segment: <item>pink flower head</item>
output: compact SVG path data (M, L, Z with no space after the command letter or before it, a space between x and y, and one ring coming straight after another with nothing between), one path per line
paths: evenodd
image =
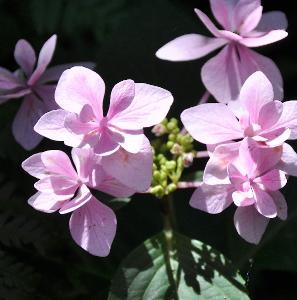
M22 163L23 169L33 176L40 180L34 185L38 192L31 197L28 202L31 206L40 211L49 213L59 210L59 214L72 213L69 224L71 234L76 243L91 254L99 256L108 256L116 230L116 217L111 209L96 199L91 193L88 187L97 189L117 197L124 197L132 195L136 191L123 185L105 172L91 149L72 149L72 157L76 170L73 167L69 158L64 152L57 150L53 150L35 154L30 157Z
M257 141L259 146L274 147L281 145L288 139L297 139L297 101L288 101L283 103L274 99L273 88L271 83L263 73L258 71L251 75L245 82L241 89L238 102L227 105L222 103L212 103L199 105L185 110L181 115L181 119L185 127L192 136L198 141L207 144L215 144L224 143L228 141L249 137Z
M228 181L222 184L219 180L216 185L210 185L203 183L193 194L189 203L193 207L212 214L220 213L232 203L236 204L237 208L234 218L234 221L237 232L248 242L257 244L260 240L267 226L269 219L277 216L281 219L286 219L287 215L287 207L285 199L278 190L286 185L287 180L284 172L276 169L274 148L259 148L252 139L247 138L241 143L237 159L228 165ZM216 183L216 178L213 178L212 183Z
M279 70L272 60L255 52L249 48L257 47L276 42L286 37L287 20L283 12L275 11L262 14L261 0L210 0L211 7L213 14L224 30L219 30L205 14L198 9L194 10L207 29L214 35L214 39L197 34L189 34L178 37L158 50L156 54L158 58L173 61L185 61L197 59L225 45L222 51L204 65L201 72L202 80L208 91L220 102L226 102L237 99L241 86L248 76L259 70L263 72L273 84L275 95L277 99L282 100L283 94L283 87L282 78Z
M47 40L41 49L37 62L35 52L31 45L27 41L22 39L17 42L14 53L15 59L20 68L16 72L11 72L4 68L0 67L0 104L5 102L10 99L25 97L18 112L17 113L13 123L13 133L17 142L23 146L26 150L30 150L37 146L43 138L35 132L33 128L39 118L46 112L55 108L54 96L55 84L52 83L57 81L64 70L72 66L74 64L68 64L47 68L52 59L56 44L57 35L54 35ZM94 63L82 63L90 68L94 67Z
M167 113L173 101L171 93L161 88L143 83L135 83L131 80L126 80L115 85L111 93L110 104L108 112L106 116L103 115L103 99L105 91L105 84L101 77L96 73L84 67L73 67L63 73L58 83L55 94L55 99L57 103L61 108L47 113L38 121L34 128L38 133L48 138L59 141L63 141L66 145L74 147L92 147L95 153L104 156L117 152L121 147L130 153L138 153L142 147L145 136L143 134L143 128L155 125L163 120Z

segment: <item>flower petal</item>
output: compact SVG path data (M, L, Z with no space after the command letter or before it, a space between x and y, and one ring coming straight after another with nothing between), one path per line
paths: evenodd
M213 214L217 214L222 212L225 209L232 204L232 195L231 197L233 191L230 185L209 185L203 184L195 190L190 200L190 206L197 209Z
M258 117L258 124L261 126L262 130L269 129L273 127L275 123L279 120L282 114L283 110L283 104L282 102L275 100L277 101L272 101L267 103L260 109Z
M257 209L259 213L268 218L273 218L277 216L277 209L272 197L266 192L257 186L255 185L253 185L254 194L256 202L255 204L255 208Z
M279 11L272 11L264 13L263 13L262 17L260 21L255 30L259 32L268 32L272 30L277 30L279 29L286 30L288 26L288 22L286 16L283 12Z
M227 141L241 138L243 135L242 130L238 121L229 108L225 104L219 103L211 103L207 104L204 104L189 108L183 111L181 115L181 119L187 131L191 134L193 138L200 142L207 144L214 144Z
M13 122L12 128L13 134L16 140L23 148L27 150L31 150L37 146L41 141L43 137L36 133L33 129L34 126L38 120L44 113L45 108L43 104L37 97L32 94L25 97L17 113Z
M234 218L234 224L239 235L249 243L258 244L260 241L265 231L269 221L269 218L267 218L258 213L254 206L247 206L245 207L238 207L235 213Z
M197 34L186 34L175 39L169 42L162 47L156 52L156 56L160 59L171 61L185 61L194 60L202 57L219 48L227 43L227 41L223 39L217 38L211 38L207 37Z
M52 59L53 55L56 45L57 36L53 35L45 42L40 51L37 64L37 67L29 79L28 82L29 85L33 85L38 81Z
M32 74L34 66L36 62L36 57L35 52L31 45L26 41L26 40L22 39L17 42L14 53L15 60L25 73L28 77Z
M262 16L263 7L261 6L259 6L253 10L244 20L240 26L239 30L240 34L241 35L245 35L252 31L254 29L255 29L258 24L259 23Z
M274 169L266 173L261 176L254 179L253 181L264 190L275 191L276 191L282 188L286 185L287 181L286 174L282 171Z
M201 21L212 34L216 37L221 37L220 31L217 28L213 23L208 17L207 15L200 10L199 9L195 9L195 12Z
M114 213L111 209L100 202L94 197L91 197L93 198L80 208L73 212L70 219L69 224L71 235L75 242L81 247L88 252L93 255L104 257L108 255L115 235L116 229L116 217Z
M152 150L149 142L147 138L144 138L142 148L138 153L134 154L128 152L123 149L121 149L111 155L102 157L102 165L104 169L108 174L116 179L126 186L136 190L136 191L141 192L147 191L150 186L152 177Z
M255 37L248 37L241 40L240 41L241 44L247 47L258 47L276 42L285 38L289 35L288 34L286 31L282 30L273 30L261 36Z
M276 206L277 210L277 216L282 220L286 220L287 218L287 204L285 199L281 192L277 191L273 191L275 192L270 192L270 194L272 197Z
M135 84L133 80L125 80L116 84L113 88L111 94L110 100L110 104L107 116L111 118L122 111L126 109L132 102L134 98L135 94Z
M297 176L297 154L294 150L289 144L285 143L282 146L283 151L282 152L281 160L280 161L277 165L276 168L281 170L285 172L286 174L294 176Z
M77 194L76 197L71 200L63 205L61 209L59 211L60 214L65 214L73 211L76 210L90 201L93 197L89 190L87 186L83 184L79 189Z
M249 113L250 122L258 124L259 120L258 121L260 111L264 105L272 101L274 97L272 84L268 79L263 73L258 71L253 74L246 80L241 89L239 97Z
M136 130L143 129L143 127L149 127L159 123L165 118L168 112L173 101L173 95L168 91L159 87L147 84L141 83L135 83L135 96L131 104L124 110L116 114L109 122L109 123L117 128L121 129Z
M84 105L89 104L92 108L95 115L98 119L101 119L103 115L102 109L103 101L105 90L105 85L103 79L95 72L91 70L84 67L77 66L67 70L63 72L58 82L55 94L55 100L59 106L67 111L79 114L82 109Z
M47 213L51 213L56 211L62 207L63 203L67 202L68 198L63 199L59 198L55 195L50 193L44 193L38 192L28 199L28 204L31 205L34 209Z

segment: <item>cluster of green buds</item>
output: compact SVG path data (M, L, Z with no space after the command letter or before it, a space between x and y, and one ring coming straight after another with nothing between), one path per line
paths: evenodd
M160 198L173 192L177 189L177 185L180 178L185 167L190 166L196 151L193 150L193 138L186 132L180 130L177 119L172 118L169 120L165 119L159 124L154 127L151 131L159 138L153 141L152 140L153 150L153 177L151 189L151 193Z

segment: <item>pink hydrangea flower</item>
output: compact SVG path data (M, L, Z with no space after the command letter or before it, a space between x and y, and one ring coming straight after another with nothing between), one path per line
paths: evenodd
M22 39L17 42L14 53L15 59L20 68L16 71L12 72L0 66L0 104L5 102L11 99L25 97L20 108L15 117L12 128L14 137L19 144L23 146L26 150L30 150L37 146L43 138L33 130L33 126L44 113L57 107L54 101L54 96L55 84L53 84L60 76L64 70L75 64L66 64L53 67L47 68L52 59L56 44L56 35L53 36L47 40L41 49L37 62L35 52L31 45L27 41ZM91 68L94 67L94 63L79 63Z
M126 80L119 83L114 87L111 93L110 104L108 112L106 116L103 115L103 101L105 90L105 84L101 77L93 71L83 67L73 67L63 73L58 83L55 94L55 99L57 103L61 108L47 113L43 115L34 127L35 131L44 136L53 140L62 141L67 145L73 147L92 147L95 153L103 156L112 154L122 148L131 153L139 153L145 137L143 134L143 128L151 126L161 122L165 117L173 101L171 93L161 88L143 83L135 83L131 80Z
M281 145L288 139L297 139L297 101L288 101L283 103L274 99L273 87L271 83L263 73L258 71L251 75L245 82L241 89L238 101L229 103L228 105L221 103L212 103L199 105L185 110L181 115L181 119L185 127L192 136L198 141L207 144L218 144L247 137L249 137L257 141L259 146L274 147Z
M194 9L197 15L207 28L214 36L214 39L197 34L187 34L179 37L168 43L157 51L156 56L161 59L172 61L186 61L200 58L221 47L225 46L218 54L207 62L203 67L201 73L203 83L209 92L220 102L226 102L237 99L240 89L242 85L249 75L259 70L263 72L273 84L276 99L282 100L283 94L283 87L282 78L279 70L272 60L249 49L276 42L286 37L287 20L283 12L275 11L262 14L261 0L210 0L211 8L213 14L219 23L224 29L220 31L205 14L198 9Z
M216 185L210 185L203 183L193 194L189 203L193 207L212 214L216 214L221 212L230 205L234 203L237 207L234 217L234 222L237 232L248 242L257 244L260 240L265 230L270 218L278 217L284 221L287 217L287 207L286 202L283 196L279 191L280 188L284 187L287 181L285 173L277 169L275 163L275 149L271 148L259 148L252 139L248 138L241 143L238 158L228 165L228 181L222 184L219 180ZM212 183L216 184L216 178L212 178Z
M74 168L69 158L64 152L57 150L53 150L35 154L30 157L22 163L23 169L33 176L40 180L34 184L37 191L28 201L31 206L40 211L48 213L54 212L58 210L60 214L72 213L69 221L70 231L73 238L76 243L91 254L99 256L106 256L110 253L110 248L116 232L116 217L112 210L94 197L88 188L93 188L99 190L117 197L126 197L136 193L133 189L126 187L104 171L97 156L94 155L91 149L72 149L72 157L76 170Z

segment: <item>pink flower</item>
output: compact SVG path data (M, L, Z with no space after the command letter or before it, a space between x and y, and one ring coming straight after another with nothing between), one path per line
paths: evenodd
M121 147L130 153L138 153L142 147L145 137L143 134L143 127L148 127L160 123L165 117L173 101L171 93L161 88L143 83L135 83L131 80L126 80L115 85L111 93L110 106L106 116L103 115L103 101L105 90L105 86L104 82L100 76L94 72L84 67L73 67L63 73L58 83L55 94L55 99L57 103L61 108L47 113L43 115L34 127L35 131L44 136L53 140L62 141L67 145L73 147L92 147L95 153L104 156L117 152Z
M56 44L57 35L54 35L46 41L41 49L36 65L36 57L35 52L31 45L25 40L19 40L16 45L14 53L14 57L20 68L16 72L11 72L4 68L0 67L0 104L5 102L10 99L25 97L20 108L15 117L12 130L16 141L23 146L26 150L30 150L37 146L43 138L35 132L33 128L39 118L46 112L57 107L53 99L55 87L53 82L57 81L64 70L74 65L68 64L47 68L52 59ZM84 63L81 65L89 66L90 68L94 67L94 63Z
M106 173L103 169L97 157L93 153L91 149L72 149L72 158L77 171L73 167L69 158L64 152L57 150L53 150L35 154L30 157L22 163L23 169L33 176L40 180L34 184L38 192L29 199L28 203L37 210L48 213L56 212L58 209L60 214L72 213L69 224L71 234L76 243L91 254L99 256L108 256L116 230L116 217L111 209L96 199L90 192L89 187L94 188L117 197L124 197L132 195L136 191L125 186Z
M204 104L187 109L181 114L181 119L185 127L192 136L198 141L207 144L215 144L224 143L228 141L249 137L258 142L259 146L274 147L281 145L288 139L297 139L297 101L288 101L283 103L274 99L273 88L271 83L262 72L254 72L245 82L241 89L238 101L227 104L219 103L214 103Z
M197 59L223 46L226 46L216 56L208 61L203 67L201 72L202 80L208 91L220 102L226 102L237 99L241 86L248 76L258 70L262 71L269 79L273 84L276 99L282 100L283 94L283 87L282 78L279 70L272 60L255 52L249 48L257 47L276 42L286 37L287 33L285 30L287 26L287 21L285 15L281 12L275 11L262 14L261 0L210 0L211 7L213 14L224 30L219 30L205 14L198 9L194 9L197 15L207 28L214 36L214 39L197 34L187 34L179 37L170 42L158 50L156 54L158 58L171 61L185 61Z
M234 217L234 222L237 232L248 242L257 244L260 240L267 226L269 219L277 216L284 221L287 217L287 207L286 202L283 196L278 190L286 185L287 180L284 172L276 169L275 150L272 148L259 148L252 139L247 138L241 143L238 158L228 165L228 181L222 184L219 180L216 185L210 185L203 183L193 194L189 203L193 207L212 214L216 214L221 212L233 202L237 207ZM216 184L216 178L212 178L212 183Z

